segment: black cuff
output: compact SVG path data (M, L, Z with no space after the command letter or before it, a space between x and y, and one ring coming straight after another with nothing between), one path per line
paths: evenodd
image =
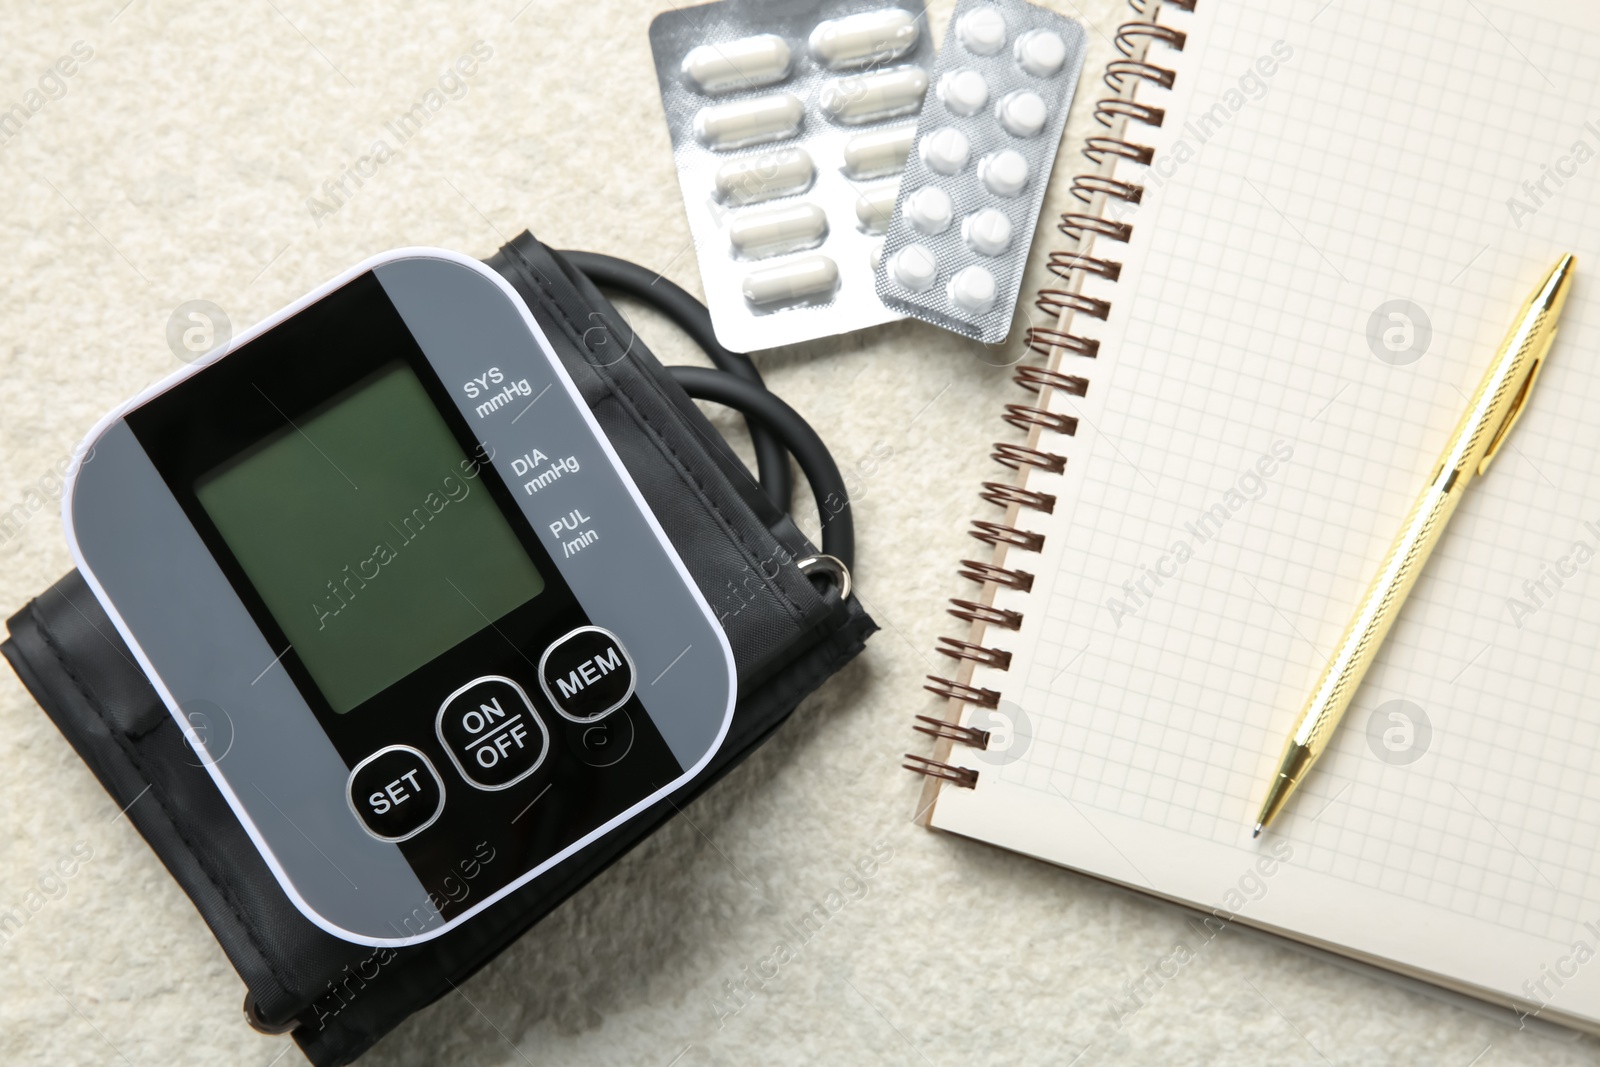
M349 1063L410 1014L451 990L656 828L674 809L654 806L454 930L416 947L375 949L343 942L314 927L289 901L79 574L74 571L9 619L10 638L1 648L19 676L189 895L250 990L247 1010L258 1029L292 1030L303 1052L318 1066ZM674 799L685 804L752 752L808 694L857 654L876 627L857 602L813 585L794 564L816 549L756 485L718 433L587 279L525 232L488 261L510 281L529 306L729 636L739 675L739 702L725 742L708 767Z

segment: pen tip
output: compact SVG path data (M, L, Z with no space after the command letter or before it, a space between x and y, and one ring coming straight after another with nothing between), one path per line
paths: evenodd
M1255 825L1252 835L1252 839L1258 838L1262 832L1263 826L1261 823Z

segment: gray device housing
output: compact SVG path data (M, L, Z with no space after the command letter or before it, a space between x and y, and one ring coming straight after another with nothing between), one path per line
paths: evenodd
M82 573L290 899L310 921L336 937L365 945L399 945L428 940L461 923L691 780L721 747L737 700L734 663L727 637L526 307L500 275L472 259L438 249L401 249L361 264L105 417L89 435L69 476L62 509L69 545ZM446 918L396 842L379 841L360 825L345 792L354 764L338 753L299 688L274 662L279 658L128 425L126 415L367 272L376 277L522 512L589 618L620 638L638 671L636 697L684 772L560 851L538 862L460 914ZM539 418L518 425L523 402L490 407L460 387L492 366L527 384ZM527 492L511 461L534 449L574 461L562 475ZM563 554L561 520L577 510L599 536L573 555ZM463 786L446 775L445 793Z

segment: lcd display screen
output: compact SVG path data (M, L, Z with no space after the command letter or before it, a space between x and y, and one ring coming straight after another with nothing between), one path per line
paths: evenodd
M284 427L195 481L196 497L334 712L345 713L539 594L545 582L482 480L480 466L467 457L412 368L396 361L297 420L284 417Z

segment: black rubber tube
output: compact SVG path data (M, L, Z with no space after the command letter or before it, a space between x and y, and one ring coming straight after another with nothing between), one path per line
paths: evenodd
M708 310L695 297L665 277L629 261L603 254L583 251L562 251L558 252L597 286L630 295L662 312L699 345L717 368L765 390L762 376L748 356L728 350L717 340ZM758 479L765 493L786 513L792 503L793 485L787 455L781 443L762 424L758 418L745 413L756 457Z
M730 406L771 431L793 455L810 484L821 518L822 551L842 561L848 570L854 567L854 533L848 491L838 468L824 442L803 417L769 390L726 372L700 367L675 365L667 368L675 380L692 397Z

